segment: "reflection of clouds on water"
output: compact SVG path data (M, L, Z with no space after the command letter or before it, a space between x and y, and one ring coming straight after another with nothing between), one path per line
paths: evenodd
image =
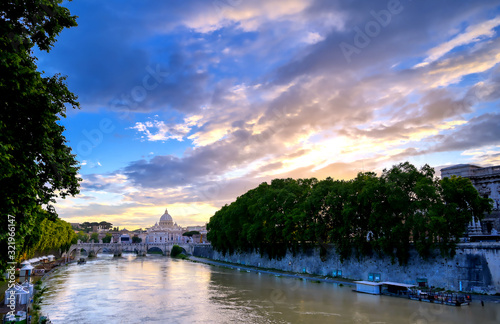
M354 323L370 323L369 317L356 311L353 316L352 319Z
M299 312L300 314L307 315L314 315L331 316L343 316L340 314L333 313L319 312Z

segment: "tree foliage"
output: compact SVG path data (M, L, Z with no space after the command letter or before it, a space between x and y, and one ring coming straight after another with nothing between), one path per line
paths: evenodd
M77 240L79 240L83 243L85 243L89 242L90 238L89 235L82 231L79 231L77 234L76 240L72 243L77 243Z
M64 197L78 193L77 162L62 133L64 129L59 122L61 118L65 117L66 107L78 108L75 95L68 90L64 82L65 78L60 76L44 76L37 70L36 59L33 55L33 49L36 45L39 50L48 52L53 45L56 37L63 28L76 26L76 18L70 15L69 10L61 6L62 0L7 0L0 3L0 96L2 103L0 110L0 195L1 228L7 228L7 215L15 216L17 257L31 249L38 242L31 237L36 227L46 218L57 223L57 215L53 205L56 197ZM0 249L6 252L6 231L0 231ZM2 258L0 271L6 266L6 260Z
M99 243L99 234L96 232L95 232L91 234L90 237L90 241L95 243Z
M321 256L325 257L327 244L332 244L342 259L374 254L387 255L404 265L408 260L412 244L421 256L427 257L433 248L439 248L443 256L453 255L458 241L473 216L480 220L485 212L492 212L490 200L480 197L468 178L454 177L439 180L434 177L434 170L427 165L419 169L407 162L383 171L380 177L371 172L359 173L356 178L349 181L341 181L330 178L320 181L313 179L275 179L270 184L265 183L237 198L235 202L221 208L210 220L208 238L216 250L227 253L246 251L257 251L272 258L282 258L288 251L295 253L301 248L307 248L316 245L320 247Z
M68 249L76 236L71 226L68 222L58 219L55 221L45 218L39 225L41 234L40 238L36 244L33 248L33 251L43 252L52 250L56 249L60 249L64 251Z
M103 242L104 243L111 243L112 238L112 234L108 233L106 233L105 238L104 236L102 240Z
M77 236L69 223L60 219L53 220L47 216L47 212L40 207L39 206L34 214L35 225L31 231L29 236L24 239L24 248L19 256L23 259L27 259L33 257L37 253L43 254L50 251L59 250L64 251L68 249L71 244L75 242Z
M84 222L78 225L84 232L88 233L92 231L93 231L93 227L97 227L99 226L103 229L108 229L112 228L112 223L106 222L107 221L103 221L99 222Z
M170 253L171 257L176 257L182 253L183 251L183 249L178 245L173 245Z

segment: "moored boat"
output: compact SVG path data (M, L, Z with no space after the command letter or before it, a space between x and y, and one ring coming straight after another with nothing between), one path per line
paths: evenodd
M369 294L390 296L403 298L407 298L413 300L453 306L462 306L471 304L472 299L470 294L447 293L443 292L434 291L431 289L426 291L418 289L415 285L391 282L356 281L356 287L355 292L365 293Z

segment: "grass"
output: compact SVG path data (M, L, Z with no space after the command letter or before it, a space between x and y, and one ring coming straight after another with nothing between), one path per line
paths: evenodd
M182 253L180 254L179 254L176 256L171 257L173 258L185 260L188 260L189 258L188 256Z
M32 322L34 323L38 323L41 313L40 315L40 310L41 308L40 303L42 299L42 296L47 289L48 288L42 288L42 282L43 281L39 280L35 283L34 287L36 291L33 298L32 309L31 313L32 315Z
M0 298L0 302L2 303L4 302L5 294L6 289L7 291L8 286L8 282L6 281L0 281L0 294L1 292Z

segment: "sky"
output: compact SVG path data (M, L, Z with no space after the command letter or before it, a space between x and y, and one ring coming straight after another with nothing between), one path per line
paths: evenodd
M217 210L261 183L276 178L317 178L352 179L359 172L378 172L407 160L418 167L428 164L439 172L441 167L461 163L487 166L500 164L500 5L497 1L440 1L230 0L152 1L110 0L104 1L85 0L64 3L77 18L78 27L64 30L50 53L36 52L39 68L47 75L66 74L68 88L78 96L81 108L68 110L67 117L61 121L68 144L80 163L81 186L79 196L57 200L56 209L61 218L70 222L107 221L130 230L152 226L166 210L180 226L204 225Z

